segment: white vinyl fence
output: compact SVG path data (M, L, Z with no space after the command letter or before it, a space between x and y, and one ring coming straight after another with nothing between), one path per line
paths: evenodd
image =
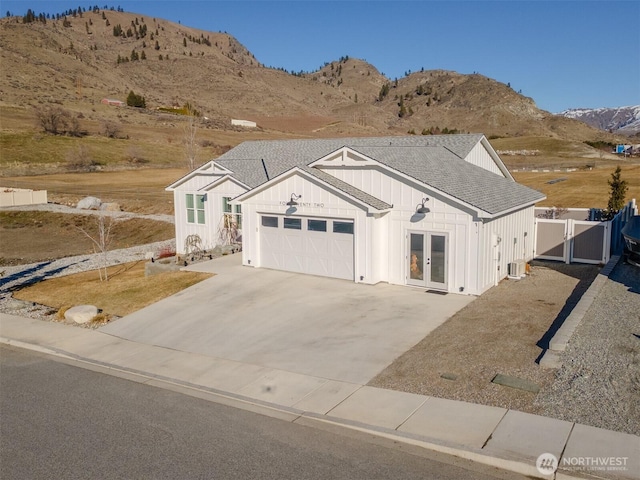
M574 219L559 220L536 218L535 258L562 261L566 263L578 262L576 263L606 264L610 256L610 227L609 222L597 222L573 220Z
M610 221L603 222L579 220L565 217L575 216L578 209L570 209L564 213L565 218L559 219L536 218L535 225L535 247L534 258L561 261L567 263L581 263L604 264L608 262L611 255L621 255L624 245L621 230L631 217L638 215L638 209L634 198Z

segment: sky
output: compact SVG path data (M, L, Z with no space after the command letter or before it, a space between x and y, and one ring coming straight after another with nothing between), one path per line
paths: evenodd
M441 69L467 74L476 72L504 83L534 100L539 108L555 113L571 108L592 108L640 105L640 0L606 1L505 0L497 1L475 0L460 1L330 0L261 1L161 0L120 0L116 1L0 0L0 11L22 16L29 7L37 13L57 13L82 6L121 7L128 12L179 22L184 25L208 31L230 33L264 65L294 71L314 71L326 63L347 56L366 60L393 81L411 71Z

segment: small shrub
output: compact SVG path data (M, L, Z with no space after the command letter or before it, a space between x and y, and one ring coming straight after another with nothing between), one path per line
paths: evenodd
M65 312L71 308L71 305L65 305L61 307L56 314L55 319L59 321L64 321L65 319Z
M90 320L89 325L92 326L99 326L107 324L111 319L112 316L106 313L102 312L97 315Z
M169 246L164 246L166 247L163 247L159 250L156 258L159 259L167 258L172 257L176 255L175 249Z
M66 155L67 163L67 169L71 171L80 172L86 172L95 171L100 164L92 157L91 153L87 147L83 145L80 145L76 148L68 151Z

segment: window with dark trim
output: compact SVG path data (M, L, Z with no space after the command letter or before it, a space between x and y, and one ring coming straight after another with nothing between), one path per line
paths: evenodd
M325 220L319 220L309 219L307 222L307 231L326 232L327 230L327 221Z
M301 219L297 218L284 218L283 228L288 229L294 229L301 230L301 223L302 225Z
M353 234L354 232L354 223L352 222L333 221L333 233Z
M265 227L273 227L277 228L279 224L278 219L278 217L262 216L261 219L261 225Z

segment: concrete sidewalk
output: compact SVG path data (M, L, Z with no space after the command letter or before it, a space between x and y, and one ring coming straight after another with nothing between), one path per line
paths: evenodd
M0 340L6 344L60 356L79 366L117 375L135 381L174 390L293 422L326 429L347 428L367 432L377 436L463 458L537 478L625 478L640 479L640 437L505 409L376 388L203 355L133 342L99 331L0 314ZM545 476L535 467L539 456L546 453L555 456L561 464L558 471ZM551 456L547 455L543 466L548 466Z

